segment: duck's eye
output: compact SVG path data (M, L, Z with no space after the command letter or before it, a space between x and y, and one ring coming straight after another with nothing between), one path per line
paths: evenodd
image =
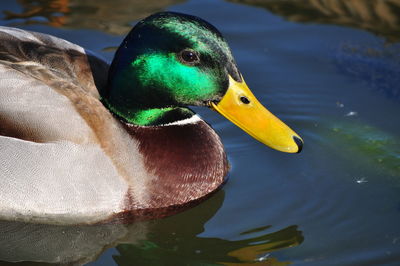
M180 59L183 63L191 65L196 64L200 61L200 60L199 56L197 52L189 49L184 49L186 50L181 51L179 55Z
M243 96L240 97L241 102L245 104L249 104L250 102L250 101L247 97Z

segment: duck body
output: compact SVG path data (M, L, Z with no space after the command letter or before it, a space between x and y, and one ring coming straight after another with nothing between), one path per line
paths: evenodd
M126 222L167 216L199 203L221 187L225 180L229 166L220 138L210 126L187 106L202 106L212 108L236 124L256 139L276 149L287 152L300 152L302 144L300 137L261 105L248 88L241 75L225 40L215 27L201 19L193 16L170 12L160 12L140 21L126 37L118 49L111 65L75 44L49 35L0 26L0 145L0 219L51 224L89 224L115 221Z
M196 115L168 125L145 127L128 124L113 116L100 101L98 89L106 85L108 64L76 45L52 36L0 26L0 160L1 164L0 179L0 219L47 223L73 224L102 222L115 217L137 219L160 217L170 214L201 199L218 188L223 182L228 169L226 156L219 138L209 125Z

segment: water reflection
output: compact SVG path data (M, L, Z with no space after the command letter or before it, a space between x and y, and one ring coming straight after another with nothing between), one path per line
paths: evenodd
M177 233L169 238L162 242L156 243L147 240L140 242L140 245L120 245L117 248L121 255L113 257L119 265L163 265L163 262L167 261L173 265L200 265L216 263L226 265L244 265L258 262L264 265L289 265L291 262L280 262L269 253L279 249L296 246L300 244L303 240L301 233L296 226L291 226L284 229L268 234L236 241L232 241L216 238L197 238L195 242L192 235L183 235Z
M299 1L283 0L227 0L231 2L241 3L265 8L274 13L284 17L291 21L300 22L309 22L327 24L333 24L363 29L384 37L390 41L400 41L400 21L399 16L400 4L400 0L381 0L359 1L335 0L303 0Z
M183 0L115 0L111 1L105 0L90 0L86 1L72 0L17 0L23 10L19 13L8 11L3 11L6 20L17 19L23 19L22 24L43 24L58 27L75 28L80 29L85 28L90 29L94 29L113 34L124 35L132 28L131 22L137 20L141 19L151 14L162 10L171 5L185 1Z
M400 100L400 46L397 44L388 45L380 43L374 46L359 44L346 43L342 44L336 55L335 61L338 71L346 75L352 76L364 81L370 87L380 93L383 93L385 96L394 100Z
M204 225L216 212L221 206L224 199L224 192L220 191L214 197L195 208L177 215L162 220L137 223L130 225L115 224L91 226L65 226L43 225L7 222L0 222L0 260L5 262L23 262L27 265L38 265L38 263L65 264L83 264L94 260L106 249L115 246L119 253L114 259L118 265L162 265L166 260L172 265L180 265L184 264L197 265L208 263L219 263L227 265L233 265L259 262L264 265L286 265L290 262L280 262L268 253L281 249L299 245L303 240L302 233L294 225L275 232L271 232L271 227L267 226L250 230L242 233L241 240L232 241L216 238L198 237L204 230Z
M331 124L319 128L319 130L328 129L328 132L320 132L320 135L325 135L330 141L330 150L334 151L341 157L343 157L353 164L372 176L371 173L378 173L376 176L380 178L382 182L391 182L392 186L400 187L400 167L399 163L400 153L400 138L373 126L354 119L346 121L329 118L327 120ZM369 181L365 178L359 178L356 182L360 184Z
M15 222L6 222L2 221L0 224L0 260L11 262L20 262L24 261L39 262L55 264L83 264L93 260L106 248L115 245L117 241L125 237L129 234L134 236L135 239L145 238L146 227L141 224L129 227L122 225L75 226L62 226L30 224Z
M104 32L121 35L125 34L131 29L131 22L142 18L155 12L163 10L171 5L185 2L185 0L116 0L112 1L102 0L81 1L77 0L17 0L23 10L19 13L4 10L5 20L19 19L23 20L22 24L44 24L59 27L75 28L80 29L84 28L100 30ZM388 40L394 42L400 41L400 21L399 16L400 0L382 0L360 1L332 0L304 0L300 1L282 0L228 0L229 2L240 3L265 8L274 13L295 22L308 22L346 26L363 29L384 37Z
M120 265L164 265L164 261L168 261L169 265L203 265L219 263L226 265L231 265L251 263L258 261L265 263L277 263L276 259L268 253L279 249L296 246L300 244L303 240L302 232L297 229L297 226L291 226L275 232L265 233L272 230L267 226L242 233L242 240L232 241L217 238L195 237L204 231L204 225L216 212L222 204L224 196L223 192L219 192L214 198L195 208L175 216L154 222L148 235L146 240L139 241L139 245L126 244L117 246L120 256L114 256L115 261ZM287 265L288 261L283 264L271 264L274 265Z

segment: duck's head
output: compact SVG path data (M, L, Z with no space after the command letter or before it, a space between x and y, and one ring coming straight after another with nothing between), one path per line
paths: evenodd
M109 82L107 90L102 93L103 101L113 113L130 123L142 126L151 126L169 123L192 116L192 111L186 106L204 106L213 109L231 121L259 141L277 150L293 153L300 152L303 142L298 135L261 105L249 89L237 67L226 41L215 27L198 17L170 12L161 12L153 15L139 22L126 37L118 49L109 72Z

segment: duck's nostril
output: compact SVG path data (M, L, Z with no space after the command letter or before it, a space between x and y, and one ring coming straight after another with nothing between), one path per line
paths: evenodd
M295 136L293 136L293 140L294 140L298 147L298 149L297 153L300 153L303 147L303 142L299 137Z
M245 104L249 104L250 102L250 100L245 96L241 96L240 98L241 102Z

